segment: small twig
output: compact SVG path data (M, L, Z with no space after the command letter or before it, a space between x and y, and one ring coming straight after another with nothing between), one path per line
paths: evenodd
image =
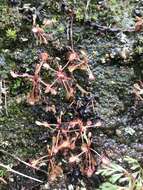
M11 168L10 167L10 166L2 164L3 163L0 163L0 167L2 167L13 173L17 174L24 177L38 182L42 183L44 182L40 180L33 177L27 175L19 172Z
M100 154L96 151L94 149L90 148L90 150L94 152L96 154L101 158L102 158Z
M4 180L1 176L0 178L0 182L5 183L3 184L7 184L6 180Z
M90 3L91 0L87 0L87 2L85 10L85 19L89 18L88 17L87 13Z
M70 39L71 47L73 50L73 16L72 14L70 21L71 19L70 26Z
M0 152L1 152L9 156L10 156L16 160L17 160L27 166L34 169L42 172L47 174L46 171L40 169L35 166L33 166L30 164L22 160L18 157L12 154L8 153L8 152L1 149L0 148Z
M5 81L3 83L3 87L5 90L4 97L5 101L4 99L5 103L5 110L7 117L8 115L7 102L7 94L6 90Z
M73 51L73 22L74 14L73 10L70 10L70 12L68 18L67 31L67 39L69 42L71 48Z
M98 24L94 22L88 21L86 21L85 24L85 26L90 27L92 27L92 29L101 30L99 31L105 32L109 32L113 33L122 32L127 33L125 32L130 33L135 32L135 28L134 27L128 28L130 29L116 28L112 28Z
M8 117L7 103L7 94L6 90L5 81L1 80L0 83L0 105L2 102L2 98L4 95L4 106L6 114Z

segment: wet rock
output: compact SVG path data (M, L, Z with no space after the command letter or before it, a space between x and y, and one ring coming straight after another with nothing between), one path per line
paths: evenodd
M5 59L6 58L2 55L0 55L0 66L4 66L6 62Z
M133 144L132 145L132 146L136 151L143 152L143 144L135 143Z
M119 137L123 136L122 135L122 131L118 129L116 129L116 135Z
M8 0L9 4L13 6L15 6L19 4L20 2L20 0Z
M133 13L134 13L135 16L141 17L142 15L141 11L139 9L135 9Z

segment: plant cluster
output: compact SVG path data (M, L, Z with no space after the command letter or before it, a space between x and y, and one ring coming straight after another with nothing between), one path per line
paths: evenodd
M28 98L27 96L28 103L32 104L32 105L36 103L40 100L41 96L41 91L44 90L44 93L53 95L53 96L57 95L60 91L59 85L61 85L65 90L66 94L66 98L69 100L74 98L77 87L83 94L88 94L88 92L82 88L75 78L73 74L74 71L78 69L83 70L85 70L88 74L89 81L90 80L94 80L94 76L89 66L88 61L87 55L83 53L83 58L79 58L81 57L75 51L71 50L69 53L68 59L65 65L63 66L59 63L60 59L56 58L49 58L48 52L44 52L40 53L39 58L39 63L36 64L34 74L30 74L26 73L18 74L16 72L12 71L11 72L12 77L15 78L19 77L28 79L32 84L32 89L30 93L28 93ZM47 74L49 77L45 82L41 75L42 69L47 71Z
M46 51L40 53L39 56L39 61L40 62L35 65L35 70L33 74L25 73L19 74L11 70L11 74L13 78L15 78L19 77L28 79L32 84L32 89L27 98L28 102L33 105L33 104L37 103L40 99L42 90L44 90L44 93L53 95L57 95L60 91L59 85L61 85L65 90L67 99L73 99L75 95L76 89L78 89L84 94L90 94L86 90L85 91L77 81L73 74L75 70L81 70L86 72L89 80L94 80L95 78L92 72L88 63L88 56L86 52L82 50L80 52L76 52L72 47L69 47L69 49L66 53L64 57L64 61L62 61L62 58L58 57L53 57L49 55ZM45 28L49 27L50 28L53 24L53 20L47 20L43 21L44 25L40 26L35 24L35 20L34 18L32 31L36 39L36 43L43 44L47 45L49 40L52 38L52 33L48 33L48 35L45 31ZM42 79L45 77L41 74L46 71L46 80Z
M142 95L143 97L143 82L142 81L138 81L140 82L134 84L133 92L135 95L137 99L142 101L143 99Z
M102 160L103 166L98 173L106 177L110 177L110 183L104 183L101 189L115 189L142 190L143 176L143 171L138 162L130 158L125 159L131 165L131 171L128 171L119 165L111 163L105 158L100 156L94 148L94 140L93 133L95 128L101 126L101 122L96 122L92 121L88 118L87 120L83 120L79 117L73 118L67 121L63 120L63 113L58 117L56 117L56 123L51 123L48 121L36 121L36 125L46 128L48 132L49 138L46 150L46 155L37 159L30 161L30 164L25 162L24 164L29 166L35 169L40 168L41 163L46 163L48 167L48 172L47 172L50 181L54 181L65 172L65 167L67 171L70 167L79 167L81 174L90 177L95 173L97 166L97 155ZM87 14L96 6L91 4L92 1L87 0L86 7L84 2L80 1L81 6L78 6L76 13L73 9L68 9L66 13L68 18L67 37L70 45L66 47L66 52L58 57L51 55L50 51L44 50L40 50L37 61L32 74L31 69L27 69L28 72L24 72L10 71L12 78L23 78L30 83L31 89L27 96L27 102L32 105L39 104L43 97L52 97L55 102L59 101L59 96L64 94L65 99L60 101L67 99L72 105L74 101L78 105L76 94L78 97L80 93L86 96L92 94L88 90L83 88L81 81L76 78L83 72L84 74L84 81L93 81L95 78L90 67L87 53L83 50L75 50L73 42L73 20L79 21L90 18L94 19L98 15L94 14L93 16ZM26 14L30 10L33 16L32 34L36 40L36 45L46 49L55 38L52 27L56 25L56 19L44 19L42 24L37 24L37 19L40 14L35 7L30 8L27 4L28 7L22 7L24 14ZM9 26L12 21L8 19L7 24L6 37L12 40L16 40L17 36L17 28ZM142 100L143 88L142 82L134 85L134 93L138 98ZM0 107L5 97L5 109L6 107L6 91L5 84L0 81ZM143 21L141 17L136 17L135 31L140 32L143 27ZM105 4L102 3L95 8L102 13L106 10L109 12ZM116 29L98 25L99 30L116 32L118 28ZM48 108L56 115L55 104ZM1 164L1 166L13 172L17 173L9 167ZM51 1L52 5L59 5L55 0L55 2ZM0 174L0 179L2 182L3 174ZM116 0L110 2L117 5ZM66 5L62 3L62 7L66 9ZM74 3L70 0L69 7ZM7 14L7 9L3 9L4 13ZM2 20L2 25L5 19L3 15ZM18 12L17 12L19 16L18 19L22 19ZM63 26L59 30L64 31ZM126 58L126 53L124 57ZM21 174L17 172L18 175Z
M16 34L16 30L14 30L10 28L6 31L6 36L7 38L12 40L16 40L17 35Z
M124 160L128 165L130 169L128 170L124 168L118 164L112 163L108 160L106 159L102 160L103 163L101 168L98 172L98 173L107 178L108 176L108 181L110 182L106 182L102 184L100 189L105 190L142 190L143 188L143 169L137 160L130 157L125 157Z
M3 182L1 183L7 184L7 183L4 179L4 178L6 175L6 170L2 168L0 168L0 183Z
M61 165L66 163L68 167L75 165L80 165L80 170L85 176L91 177L96 169L96 158L95 154L101 156L94 150L93 143L93 129L101 125L101 122L94 123L89 120L83 122L80 118L73 119L70 121L66 121L62 120L62 112L61 116L57 118L57 124L50 124L47 122L42 122L36 121L36 125L46 127L49 132L50 137L49 143L47 146L47 155L37 160L33 160L31 163L33 167L38 167L41 162L48 162L48 172L50 180L54 180L58 177L63 173L63 169ZM15 71L10 71L12 78L24 78L30 82L32 87L30 91L27 96L27 102L32 105L36 104L41 100L43 96L52 96L56 99L58 95L64 91L64 95L66 99L70 102L74 100L76 95L76 91L79 90L82 95L87 95L92 93L87 91L78 83L78 81L74 75L74 71L81 71L86 73L85 80L96 80L91 70L90 66L88 62L88 57L87 53L83 50L79 51L75 51L73 48L72 36L69 37L72 43L68 50L65 54L60 57L51 57L47 51L43 51L39 53L38 63L36 63L35 68L33 74L29 73L18 73ZM32 31L36 40L36 43L41 45L42 44L47 45L52 37L52 34L45 31L48 26L50 28L53 24L53 20L45 20L42 26L37 25L35 19L33 19L33 24ZM55 114L56 111L52 110ZM72 31L72 28L69 29Z
M62 165L67 165L67 167L78 165L80 166L80 170L82 174L91 177L96 170L96 155L100 157L100 155L94 150L93 145L93 137L92 133L94 128L96 127L100 127L102 123L98 122L94 124L90 121L84 122L78 118L74 120L72 120L68 122L62 122L62 114L61 117L56 119L58 120L56 124L50 124L46 122L42 122L36 121L36 125L45 127L49 130L49 134L51 137L51 141L49 145L48 143L47 150L47 156L37 160L32 160L32 164L34 167L39 165L42 161L43 163L45 159L48 160L48 172L50 180L55 180L55 178L59 177L59 175L63 173L63 170Z

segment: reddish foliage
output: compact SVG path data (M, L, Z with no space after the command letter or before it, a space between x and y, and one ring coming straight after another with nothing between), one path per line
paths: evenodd
M39 58L40 56L41 61L45 62L48 61L49 56L47 52L42 52L44 53L40 53Z
M143 19L142 18L137 16L136 19L135 30L136 32L140 32L142 30L143 26Z

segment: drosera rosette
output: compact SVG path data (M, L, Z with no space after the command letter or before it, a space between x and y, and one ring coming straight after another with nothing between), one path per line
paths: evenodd
M36 121L36 125L47 128L51 137L51 142L48 143L47 148L48 155L47 156L49 159L49 168L50 172L52 169L51 165L56 165L63 162L69 167L74 164L74 165L78 164L83 175L90 177L95 173L97 165L96 160L96 156L100 157L101 158L100 154L95 150L94 151L93 140L93 130L97 127L101 126L101 123L97 122L98 123L94 123L90 121L84 122L79 118L74 119L68 122L66 122L62 121L62 116L58 118L57 119L57 123L53 124L49 124L48 122L42 122ZM58 159L58 164L57 162Z

